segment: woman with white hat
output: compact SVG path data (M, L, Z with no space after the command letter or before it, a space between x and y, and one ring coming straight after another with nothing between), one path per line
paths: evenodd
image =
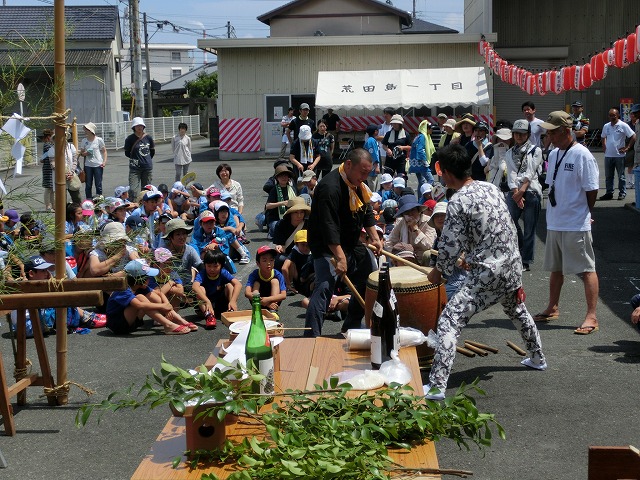
M397 175L401 175L406 178L406 162L407 154L411 148L411 136L404 130L403 125L404 121L401 115L396 114L392 116L390 123L393 129L386 133L384 138L381 142L385 150L386 154L385 168L391 169Z
M130 198L136 198L141 187L148 184L152 184L152 171L153 167L152 160L155 154L155 144L153 138L145 132L146 125L141 117L134 117L132 123L133 133L125 139L124 148L125 156L129 158L129 174Z
M103 172L107 162L107 152L104 141L101 137L96 136L96 124L89 122L83 126L85 137L80 144L79 156L84 157L84 169L86 174L85 187L85 198L89 199L93 198L92 191L92 185L95 180L96 195L102 195L102 186Z

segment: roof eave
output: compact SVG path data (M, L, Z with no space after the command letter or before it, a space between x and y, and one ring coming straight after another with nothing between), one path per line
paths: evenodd
M318 46L316 47L339 46L368 45L390 45L423 44L475 43L480 41L480 34L457 34L443 33L441 34L416 34L408 35L404 34L382 35L329 36L279 37L238 39L199 39L197 43L199 49L216 54L218 49L249 48L301 47ZM497 33L485 34L486 40L493 43L497 41Z

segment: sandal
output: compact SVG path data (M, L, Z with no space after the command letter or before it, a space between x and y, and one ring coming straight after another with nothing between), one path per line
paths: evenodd
M542 312L539 313L533 316L533 320L536 322L548 322L553 320L557 320L559 317L559 312L555 312L550 314L546 314Z
M184 325L184 326L188 327L190 331L196 331L198 330L198 326L195 324L191 322L189 322Z
M190 330L191 331L189 327L185 325L180 325L175 328L175 329L166 331L165 329L164 334L167 335L180 335L190 333Z

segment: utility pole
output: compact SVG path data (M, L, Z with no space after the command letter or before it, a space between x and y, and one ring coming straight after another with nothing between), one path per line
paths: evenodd
M139 17L139 0L129 0L130 12L131 36L130 42L133 47L132 65L135 100L134 116L144 117L145 112L142 74L140 26Z
M147 15L145 11L143 14L144 35L145 39L146 65L146 74L147 96L147 116L153 117L153 113L152 92L151 85L150 62L149 57L150 55L148 39L147 26Z
M231 37L231 24L229 20L227 23L227 38L230 39Z

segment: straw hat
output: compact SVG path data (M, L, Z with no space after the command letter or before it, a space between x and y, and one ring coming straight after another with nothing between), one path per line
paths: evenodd
M300 197L295 197L288 201L288 208L285 213L285 215L298 211L310 212L311 210L310 206L309 206L304 198Z
M475 119L473 115L469 113L467 113L457 122L455 127L455 131L461 133L462 131L462 124L464 123L468 123L475 127L476 123Z

